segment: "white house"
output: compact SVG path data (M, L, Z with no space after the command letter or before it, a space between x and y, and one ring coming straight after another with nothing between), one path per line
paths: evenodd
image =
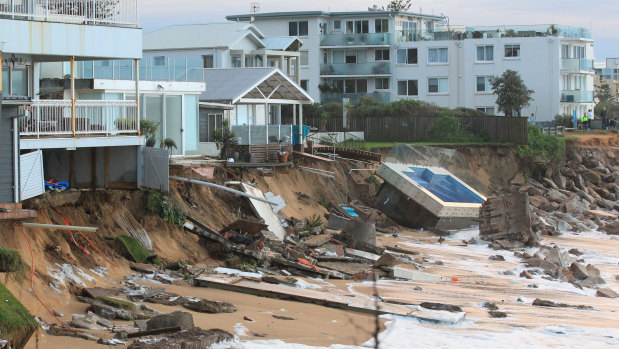
M342 12L309 11L253 14L227 16L230 21L252 22L268 36L297 35L305 43L301 49L301 85L307 86L311 96L322 103L350 98L353 102L365 95L385 102L405 98L417 99L432 102L444 107L465 107L478 109L490 114L498 113L488 82L490 76L502 74L507 68L518 71L528 87L535 91L531 105L522 111L523 115L536 114L538 123L551 121L555 114L581 114L593 107L593 41L587 29L553 25L481 27L450 26L446 17L404 12L395 12L370 9L366 11Z
M195 73L199 75L203 69L220 68L275 67L290 76L295 82L299 83L298 74L300 54L298 49L304 44L295 36L289 36L267 37L253 25L246 23L225 22L193 25L174 25L144 34L143 48L145 61L150 65L149 70L156 71L167 60L186 61Z
M142 55L141 38L142 32L138 25L138 9L136 0L117 0L113 6L98 6L103 0L76 3L70 0L0 1L0 41L4 42L2 61L3 101L3 114L24 115L15 120L14 128L20 132L17 152L30 160L15 167L13 184L19 191L15 201L23 200L42 193L44 179L64 180L76 185L83 184L94 187L115 187L139 182L138 153L144 139L139 133L138 98L124 101L79 101L75 95L75 62L82 61L125 59L135 63ZM41 99L40 91L41 62L69 62L71 67L68 81L71 99Z

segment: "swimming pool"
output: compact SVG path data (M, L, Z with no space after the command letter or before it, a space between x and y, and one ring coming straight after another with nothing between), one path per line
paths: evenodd
M451 176L436 174L427 168L415 167L409 167L411 171L406 171L402 173L407 176L444 202L457 203L469 203L480 204L484 202L485 200L474 193L469 189Z

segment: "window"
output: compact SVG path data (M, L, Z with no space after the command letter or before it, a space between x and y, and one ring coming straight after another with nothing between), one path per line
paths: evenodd
M289 36L308 36L308 21L292 21L294 22L289 22Z
M300 80L300 84L301 88L305 90L306 91L308 91L308 86L309 80Z
M417 96L418 94L418 81L416 80L401 80L403 81L398 81L398 95L403 96Z
M479 76L477 77L476 78L476 91L479 92L491 92L492 90L491 84L490 82L491 76Z
M488 115L495 115L494 107L477 107L476 109Z
M389 23L388 19L376 19L375 22L375 33L387 33L389 30Z
M585 47L583 46L573 46L573 58L578 59L584 59L585 57Z
M449 93L448 78L428 78L428 93Z
M493 45L487 45L483 46L477 46L476 51L476 61L480 62L484 62L493 61Z
M411 49L398 49L397 52L397 63L400 64L417 64L418 62L418 50L415 48Z
M349 34L355 34L368 33L369 31L369 21L367 20L360 20L356 21L347 21L346 24L346 33Z
M567 44L562 44L561 51L561 58L564 59L569 59L570 57L569 45Z
M375 61L389 61L390 59L389 49L384 49L382 50L376 50L375 53Z
M433 64L444 63L448 63L448 48L429 48L428 51L428 63Z
M6 67L2 68L2 80L3 92L5 95L24 96L29 96L29 90L28 71L27 67L21 66L23 67Z
M347 51L345 55L345 63L357 63L357 52L355 51Z
M336 20L333 22L333 26L334 30L341 30L341 22L340 20Z
M325 52L323 54L323 64L328 64L328 54L329 53Z
M308 66L309 64L309 56L308 51L300 51L300 65L303 66Z
M214 56L212 55L203 55L203 68L214 68Z
M232 67L241 67L241 57L239 56L232 56Z
M343 85L344 89L344 93L367 93L367 80L365 79L346 79L348 80L344 80L344 84Z
M505 57L508 58L515 58L520 57L520 45L518 44L516 45L505 45Z
M214 142L213 133L217 130L222 128L223 114L201 114L199 120L199 136L200 142Z
M389 78L376 78L375 81L375 90L388 90L389 88Z
M246 56L245 57L245 67L254 67L254 63L255 61L253 56L248 55Z
M429 33L433 33L434 31L434 22L432 21L427 21L425 22L426 28L426 32Z
M165 66L165 60L166 62L165 56L157 56L152 58L153 66L157 66L162 67L160 66Z

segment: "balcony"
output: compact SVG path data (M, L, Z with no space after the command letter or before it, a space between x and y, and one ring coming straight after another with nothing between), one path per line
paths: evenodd
M364 34L335 34L321 35L320 47L336 47L359 46L390 46L391 40L389 33L366 33Z
M560 101L563 103L594 103L594 91L578 90L561 90L561 97Z
M390 74L390 62L374 62L372 63L343 63L321 64L320 68L321 72L321 77L355 76L365 76L388 75Z
M136 102L120 100L116 101L90 100L77 100L75 104L75 135L105 136L122 135L137 135L139 127ZM71 116L72 104L70 100L33 100L32 105L32 111L27 115L19 118L20 136L33 136L37 138L43 136L64 137L73 135L73 124Z
M321 103L341 103L343 98L348 98L352 103L356 103L363 97L367 97L372 98L382 103L389 103L391 99L389 92L373 92L371 93L321 93Z
M427 33L423 33L413 30L397 30L396 33L396 41L399 43L407 42L426 41L433 41L452 40L450 39L459 40L459 33L455 32L447 31L439 31Z
M561 59L561 71L578 72L582 71L587 72L593 72L593 60L589 59Z
M235 125L231 127L231 131L235 133L239 145L258 145L275 144L288 145L292 144L293 133L292 129L292 125Z
M25 0L0 0L0 18L18 19L77 24L84 24L118 26L138 26L138 7L137 0Z
M139 80L152 81L203 82L203 63L201 59L174 58L167 57L163 60L157 60L153 58L145 58L139 62ZM76 67L76 78L81 79L97 79L120 80L135 80L135 65L133 61L127 60L119 60L115 61L95 61L77 62Z

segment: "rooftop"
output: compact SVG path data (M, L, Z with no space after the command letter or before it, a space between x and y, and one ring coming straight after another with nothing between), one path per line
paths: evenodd
M325 11L303 11L281 12L233 15L227 16L226 19L233 21L249 21L252 17L257 19L260 18L288 18L311 17L375 17L399 15L440 20L444 19L440 16L430 15L418 13L394 11L372 10L368 10L364 11L329 12Z
M172 25L143 35L143 50L152 50L185 49L198 48L230 47L248 36L260 46L264 46L262 40L266 37L258 28L251 24L239 22L225 22L221 23L196 24L186 25Z

